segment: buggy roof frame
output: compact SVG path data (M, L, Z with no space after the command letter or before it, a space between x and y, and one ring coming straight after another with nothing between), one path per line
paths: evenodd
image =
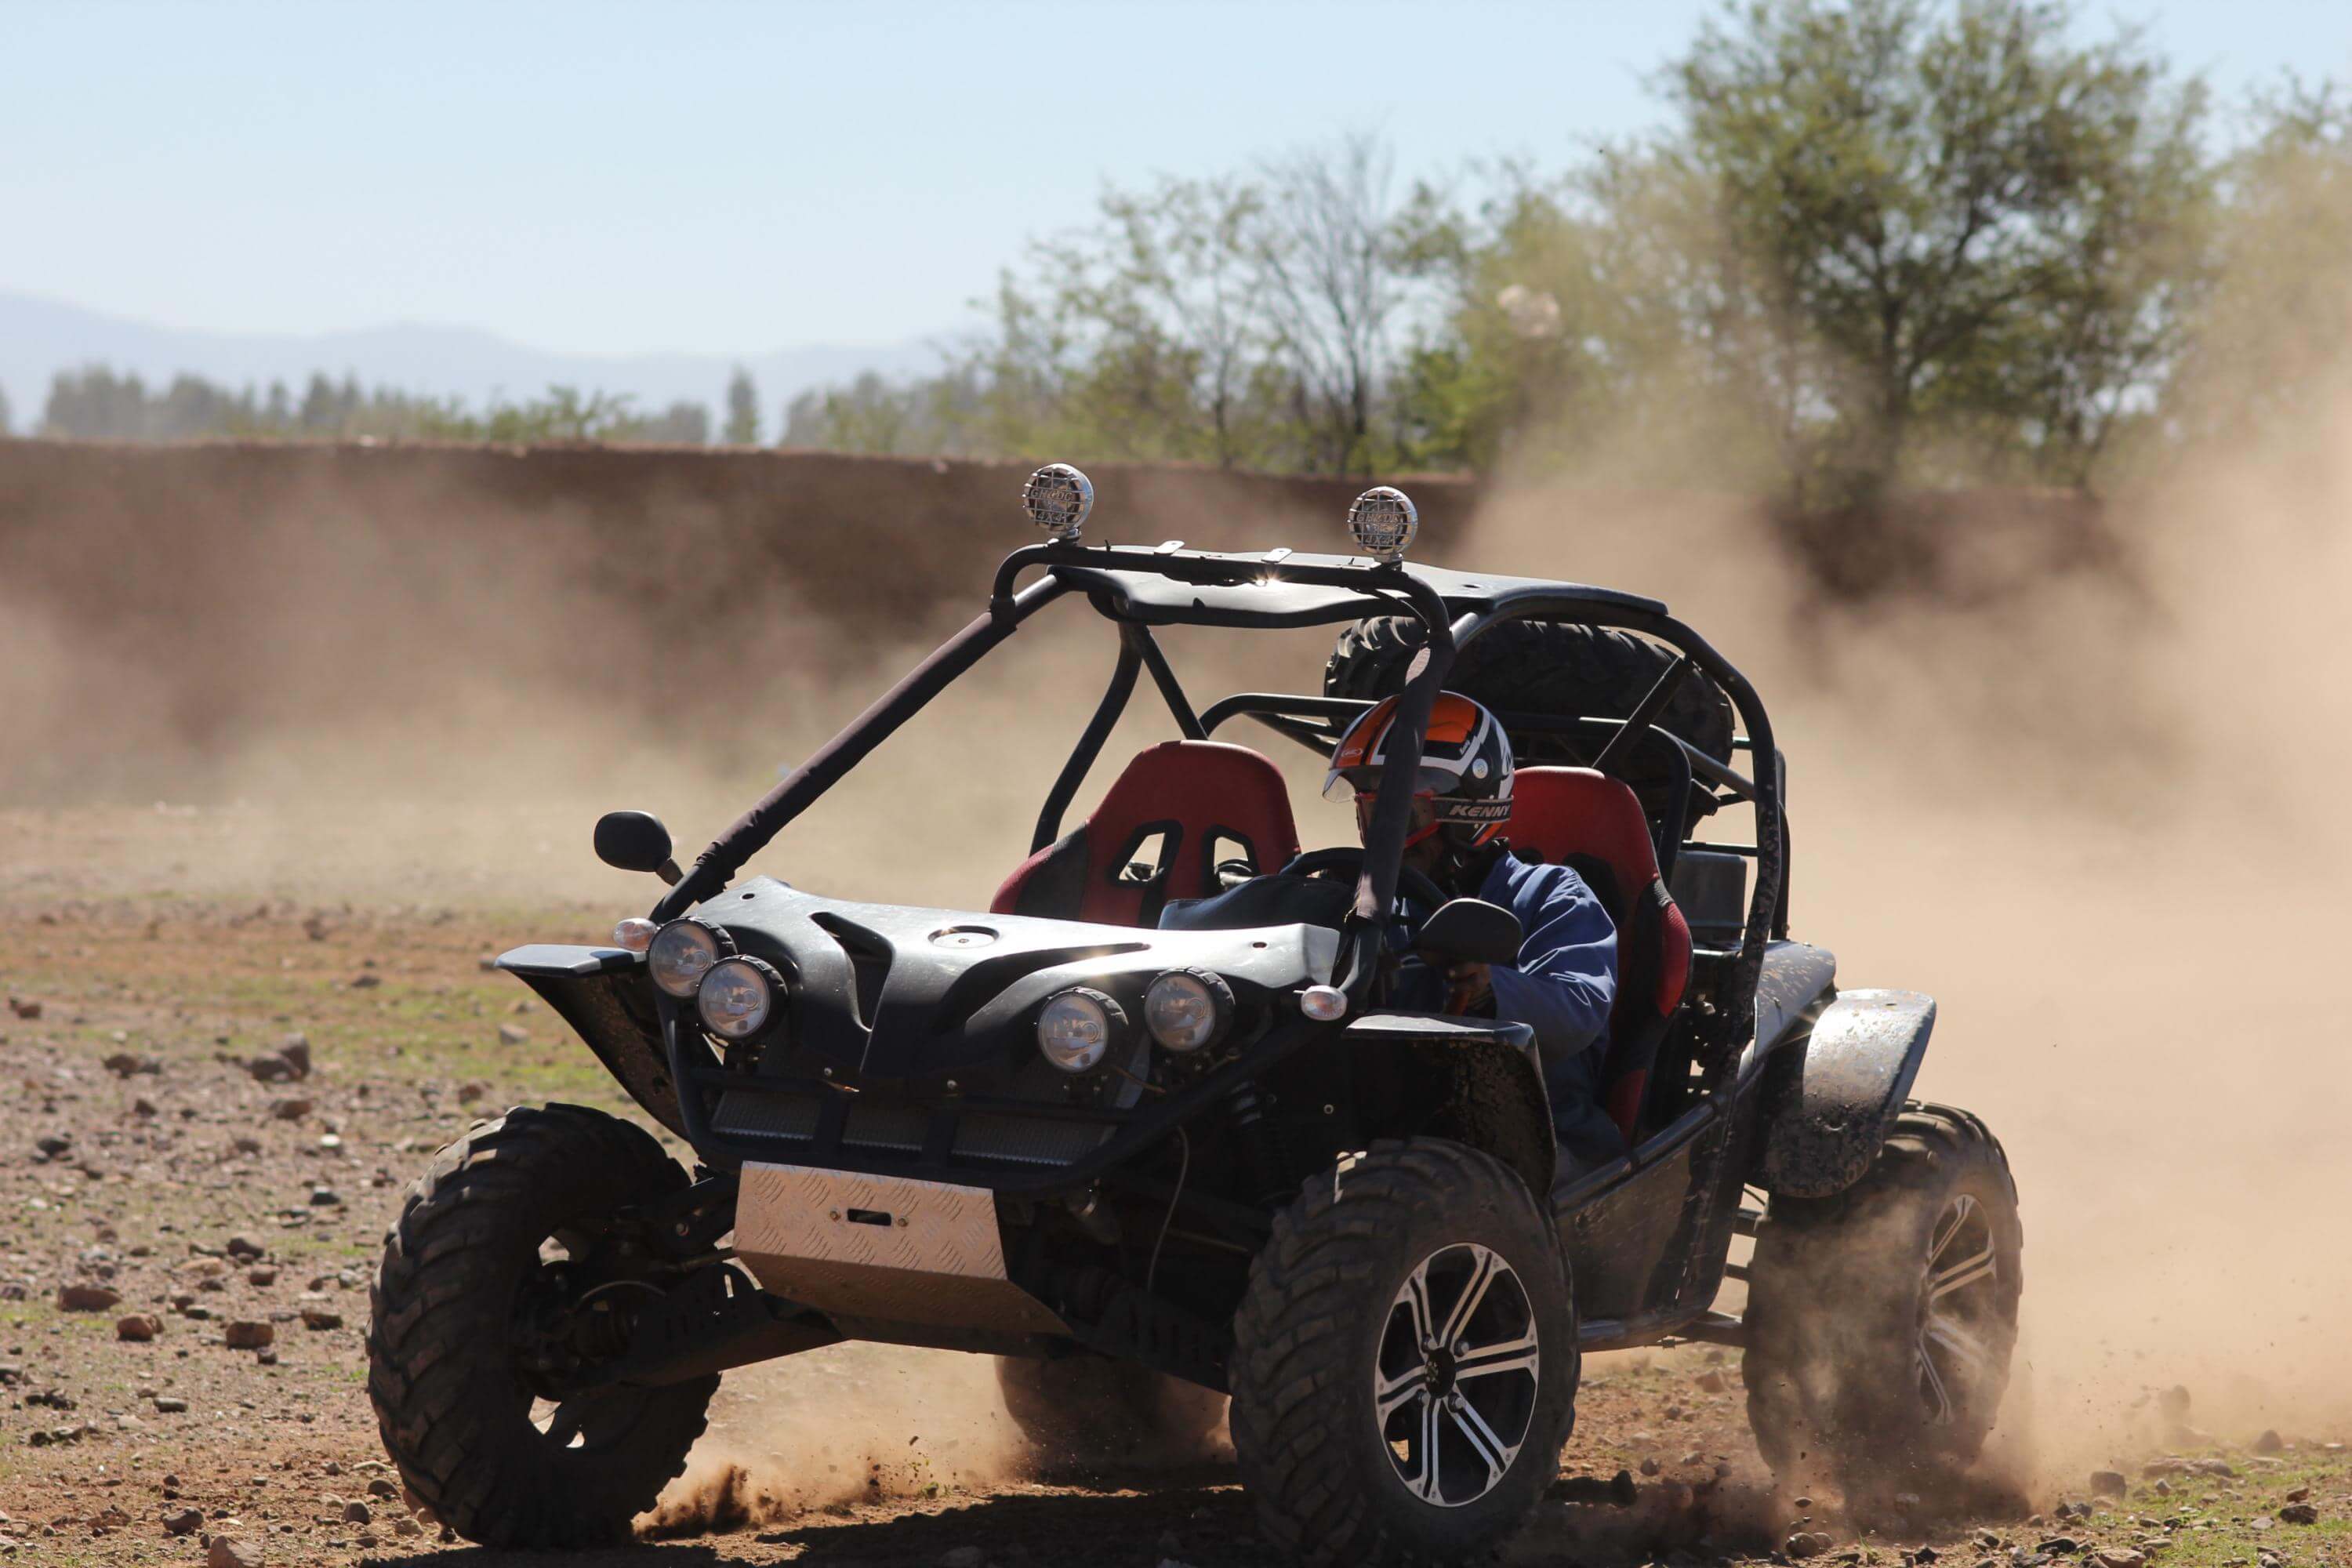
M1423 730L1459 649L1504 622L1528 619L1574 622L1638 632L1681 654L1623 724L1630 736L1647 731L1678 682L1694 669L1713 680L1733 702L1756 766L1751 779L1718 767L1713 776L1754 806L1756 876L1740 943L1717 997L1720 1046L1738 1047L1753 1029L1755 988L1768 942L1787 930L1781 767L1769 717L1753 686L1726 658L1654 598L1590 585L1335 555L1193 551L1174 541L1155 547L1051 542L1014 549L998 566L987 611L951 637L716 838L652 910L656 920L672 919L720 891L746 861L887 738L1047 604L1076 592L1121 628L1121 653L1109 687L1047 804L1056 819L1130 694L1139 667L1148 668L1187 738L1206 734L1149 628L1160 625L1286 630L1401 614L1420 621L1426 641L1402 692L1399 745L1391 746L1366 837L1363 867L1349 922L1351 961L1340 983L1358 994L1369 980L1376 934L1394 898ZM1022 574L1042 567L1043 575L1018 588Z

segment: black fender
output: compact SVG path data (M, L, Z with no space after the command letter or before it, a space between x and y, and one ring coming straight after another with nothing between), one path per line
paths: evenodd
M659 1026L655 994L641 955L622 949L551 944L530 944L508 952L497 961L498 967L518 976L573 1029L636 1103L670 1132L684 1140L686 1130Z
M1500 1160L1522 1176L1540 1203L1547 1203L1557 1162L1556 1138L1532 1028L1527 1025L1432 1015L1373 1013L1354 1018L1341 1037L1360 1085L1378 1079L1401 1092L1382 1097L1394 1109L1386 1122L1362 1129L1375 1137L1437 1136L1475 1148Z
M1775 1195L1811 1198L1829 1196L1853 1184L1869 1170L1914 1083L1936 1019L1935 1000L1909 991L1872 989L1841 992L1823 1007L1806 1038L1774 1050L1765 1068L1759 1111L1763 1136L1753 1181Z

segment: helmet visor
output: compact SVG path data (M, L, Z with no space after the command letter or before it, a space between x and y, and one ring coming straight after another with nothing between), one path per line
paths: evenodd
M1323 798L1335 803L1343 803L1377 794L1384 766L1373 764L1342 771L1335 771L1328 775ZM1412 791L1414 795L1438 795L1454 787L1458 781L1457 773L1440 768L1425 766L1417 769Z

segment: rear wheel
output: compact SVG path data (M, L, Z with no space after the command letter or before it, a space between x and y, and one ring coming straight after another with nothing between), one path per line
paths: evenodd
M623 1324L632 1298L658 1294L659 1285L624 1278L578 1279L619 1210L686 1187L687 1176L644 1130L595 1110L559 1105L515 1110L475 1127L442 1151L409 1193L389 1234L372 1296L368 1384L383 1443L407 1487L444 1522L469 1540L490 1546L581 1547L626 1539L633 1518L651 1506L703 1429L716 1374L659 1388L621 1389L568 1397L549 1378L547 1326L583 1305Z
M1173 1461L1204 1456L1224 1414L1225 1397L1213 1390L1131 1363L1088 1353L1053 1360L998 1357L996 1368L1005 1409L1026 1437L1054 1462L1140 1460Z
M1827 1199L1774 1198L1759 1233L1751 1270L1745 1373L1751 1425L1767 1462L1782 1475L1829 1474L1855 1500L1922 1488L1973 1463L1993 1427L2008 1382L2021 1285L2021 1231L2013 1181L2000 1144L1976 1118L1941 1106L1907 1103L1870 1172L1853 1188Z
M1567 1263L1549 1218L1517 1174L1490 1156L1440 1139L1382 1143L1310 1180L1303 1195L1276 1217L1274 1235L1255 1262L1236 1321L1232 1426L1236 1456L1265 1530L1307 1563L1394 1564L1459 1562L1488 1553L1522 1526L1553 1478L1571 1425L1580 1363Z

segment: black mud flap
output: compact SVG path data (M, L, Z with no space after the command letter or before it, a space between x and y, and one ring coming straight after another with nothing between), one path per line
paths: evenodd
M616 948L531 943L510 951L497 960L498 967L517 975L578 1034L637 1104L670 1132L683 1139L686 1131L661 1039L653 988L639 955Z
M1378 1064L1396 1098L1412 1108L1407 1125L1381 1130L1383 1135L1445 1137L1492 1154L1517 1172L1541 1202L1549 1194L1558 1157L1555 1135L1533 1031L1528 1026L1432 1015L1370 1013L1353 1019L1342 1038L1354 1058L1360 1088Z
M1843 991L1822 1010L1805 1041L1776 1050L1765 1071L1761 1106L1764 1137L1755 1181L1775 1195L1827 1197L1850 1186L1869 1170L1916 1079L1934 1024L1937 1004L1925 994L1899 990Z

